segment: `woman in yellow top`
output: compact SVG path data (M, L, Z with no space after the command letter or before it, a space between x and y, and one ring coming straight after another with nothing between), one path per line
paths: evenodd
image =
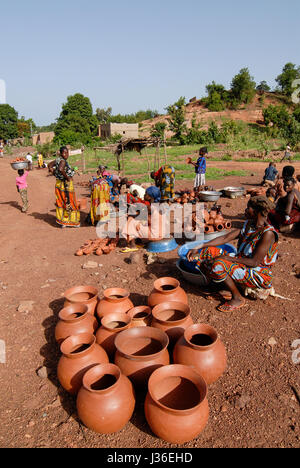
M44 168L44 166L43 155L40 153L38 153L38 168L41 169L39 168Z

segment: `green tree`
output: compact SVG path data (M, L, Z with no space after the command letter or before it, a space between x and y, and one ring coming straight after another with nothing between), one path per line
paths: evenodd
M296 121L300 123L300 105L298 105L295 110L294 109L293 115L296 120Z
M101 108L97 108L96 111L96 116L98 120L101 124L109 122L111 118L112 108L110 107L106 108L108 109Z
M284 66L281 74L276 78L276 82L277 82L282 93L290 97L293 92L293 88L292 85L293 81L300 78L300 66L296 67L296 65L290 62Z
M242 103L248 103L252 102L256 92L256 84L248 69L249 68L242 68L238 74L233 77L231 84L231 96L233 105Z
M180 97L179 100L172 105L168 106L166 109L169 115L168 121L169 123L169 128L174 134L174 139L179 141L181 145L185 143L185 137L187 128L185 122L185 103L186 105L185 97Z
M270 86L269 86L265 80L261 81L257 86L256 89L259 93L270 92L271 90Z
M157 122L152 128L150 133L152 138L158 138L162 140L164 139L164 133L167 126L167 124L163 122Z
M18 135L18 114L16 110L11 106L7 104L0 104L0 139L4 139L4 140L16 138Z

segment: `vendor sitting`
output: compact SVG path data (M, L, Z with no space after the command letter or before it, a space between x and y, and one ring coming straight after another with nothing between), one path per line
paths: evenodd
M287 194L285 196L280 198L277 202L275 210L272 210L269 215L269 219L271 224L277 229L283 232L291 229L285 229L289 226L292 227L295 223L300 223L300 192L296 188L296 181L293 177L285 179L284 184L284 190Z
M271 161L268 167L267 167L265 171L265 176L264 174L262 185L269 187L274 187L279 176L278 170L276 169L276 165L272 162Z

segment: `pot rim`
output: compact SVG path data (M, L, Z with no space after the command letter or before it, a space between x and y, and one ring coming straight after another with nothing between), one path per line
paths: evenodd
M142 305L143 306L138 306L134 307L127 312L127 314L131 316L132 321L141 320L145 319L150 317L152 313L151 308L150 306ZM143 311L145 315L144 315L141 317L135 318L135 314L141 314Z
M116 387L120 379L122 374L120 368L116 365L112 363L105 363L103 364L96 364L87 370L84 375L82 381L82 386L87 390L92 393L101 394L106 393L110 391ZM116 377L116 382L110 386L106 388L99 390L92 389L91 386L95 381L93 377L97 375L97 380L105 375L111 375Z
M61 343L60 350L63 355L69 358L74 359L84 356L89 353L91 349L95 346L96 342L96 336L90 333L82 333L75 335L71 335L68 337ZM90 346L82 351L74 354L70 348L82 344L86 344Z
M59 319L62 321L70 323L74 323L83 320L88 312L88 308L86 304L80 303L72 303L61 309L58 315ZM78 313L82 314L78 317L70 317L73 315L77 313Z
M160 407L169 412L176 414L184 414L193 412L196 409L200 407L203 402L207 397L207 391L208 391L206 382L202 376L194 369L192 367L180 364L170 364L156 369L151 375L148 381L148 392L153 401ZM158 401L154 394L154 386L160 383L163 377L167 378L172 377L183 377L192 382L197 388L199 392L200 396L200 400L195 406L183 410L171 408L165 405Z
M71 303L75 304L80 303L86 303L88 304L92 302L97 298L98 294L98 290L94 286L86 285L88 286L81 285L83 286L75 286L65 291L64 294L65 299ZM72 297L75 293L76 294L81 292L89 292L93 294L93 295L90 299L82 301L75 300L73 299L72 301Z
M132 320L130 316L128 314L120 312L111 312L101 318L101 326L99 329L102 327L109 331L113 332L117 332L121 330L127 329L130 325ZM113 328L106 326L110 323L114 321L121 321L126 323L126 325L121 327Z
M110 302L117 303L122 301L125 299L129 298L130 293L129 292L129 291L123 288L113 287L114 288L109 288L104 291L103 294L105 299ZM115 296L113 295L118 295L123 297L117 298L113 298L110 296Z
M186 320L190 315L191 310L189 306L186 304L179 301L170 301L168 302L164 302L157 305L153 308L152 313L152 314L155 319L156 320L161 323L168 323L172 325L179 324L180 324ZM178 310L184 313L185 317L181 319L177 320L163 320L159 317L159 313L165 310L170 310L168 309L173 309Z
M171 294L178 289L179 289L180 285L180 283L176 278L170 277L161 277L154 281L154 289L167 295L167 294ZM173 286L174 287L170 290L164 290L162 286L169 285Z
M184 337L188 344L195 349L197 349L203 351L212 349L215 345L219 338L218 334L215 328L214 328L210 325L203 323L196 323L198 324L189 325L184 332ZM195 335L201 333L208 335L213 341L211 344L207 345L197 345L191 342L191 338Z
M145 326L147 327L133 327L126 330L122 331L116 335L115 342L115 346L118 352L126 357L131 360L140 361L146 359L154 358L160 355L164 351L168 348L169 342L169 338L167 334L163 331L157 328L151 327ZM140 337L151 338L157 339L161 343L162 347L158 352L150 354L137 356L130 354L124 349L122 344L124 340L129 339L133 340Z

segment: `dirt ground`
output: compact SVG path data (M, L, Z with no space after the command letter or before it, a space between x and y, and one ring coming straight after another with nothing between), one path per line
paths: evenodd
M0 266L0 339L5 342L6 362L0 363L0 447L46 447L171 448L175 447L159 439L152 434L145 420L142 399L138 398L133 417L123 430L116 434L101 436L84 427L77 419L75 398L68 395L60 386L56 376L56 367L61 353L53 337L58 314L63 304L62 293L72 286L83 284L97 286L101 298L104 289L118 285L127 288L135 305L145 303L157 277L173 276L179 279L188 296L194 321L208 323L216 328L227 350L228 366L222 377L208 388L210 415L207 426L197 438L182 446L188 448L259 447L294 448L300 446L300 384L299 379L300 345L294 342L300 339L299 304L299 279L294 272L296 266L300 267L299 234L280 236L280 257L274 269L274 286L277 293L289 299L269 298L265 301L248 300L246 307L228 315L215 310L219 302L216 298L203 296L198 288L186 282L176 269L177 251L158 255L166 260L148 265L143 261L142 252L139 265L128 263L128 254L122 254L119 249L107 256L76 257L74 253L86 239L96 238L95 228L84 225L79 229L59 229L55 222L54 189L55 180L44 170L33 170L28 177L30 206L28 214L21 213L19 196L15 187L15 173L9 165L11 157L0 160L1 179ZM253 175L248 178L234 177L209 183L216 188L232 185L250 187L260 182L266 163L209 162L209 165L229 169L248 169ZM229 200L220 198L224 215L236 226L241 226L246 199ZM99 264L98 269L83 269L82 265L88 260L96 260ZM86 188L76 185L77 197L88 195ZM32 301L32 310L18 308L23 301ZM87 180L85 176L76 176L75 183ZM192 186L190 182L180 182L181 187ZM296 163L297 173L300 173L300 164ZM47 370L45 375L37 370Z

